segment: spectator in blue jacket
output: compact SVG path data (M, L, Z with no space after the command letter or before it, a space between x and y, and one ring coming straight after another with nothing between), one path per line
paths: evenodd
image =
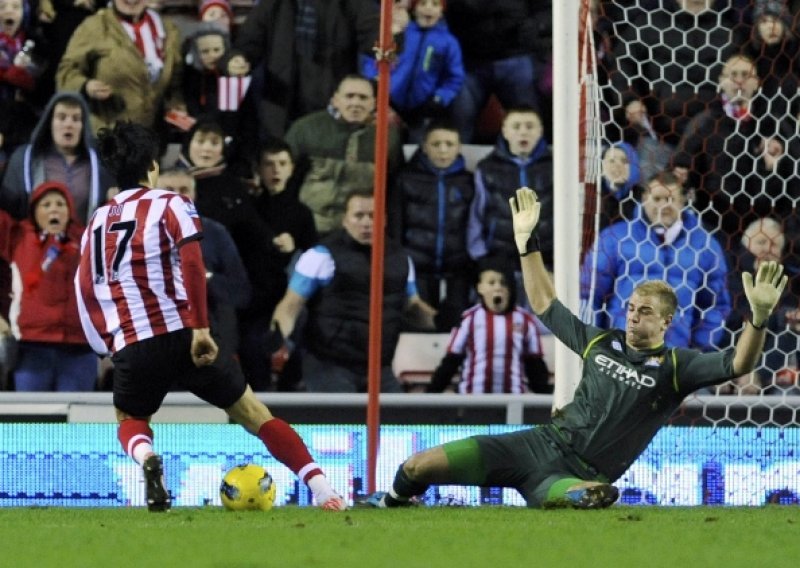
M674 287L678 300L678 309L666 336L666 342L674 346L710 350L719 345L724 336L724 323L731 310L731 301L727 286L728 267L723 250L714 236L701 225L695 213L686 207L686 198L678 178L669 171L651 177L647 182L633 220L618 222L600 232L596 246L586 255L581 276L581 298L591 309L595 324L624 328L626 320L627 300L637 285L647 280L658 279L664 280Z
M450 105L462 88L465 75L460 44L455 36L451 34L443 17L446 0L412 0L410 5L414 18L405 29L402 49L391 71L390 92L391 105L404 121L408 129L408 143L418 143L422 140L426 125L431 119L446 116ZM373 80L378 73L375 59L363 57L362 73Z

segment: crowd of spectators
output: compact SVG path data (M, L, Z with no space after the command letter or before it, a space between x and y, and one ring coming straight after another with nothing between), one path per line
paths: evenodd
M193 198L206 227L209 303L219 342L237 353L248 381L257 390L359 390L365 362L353 356L367 347L360 327L338 328L331 320L365 316L367 296L354 271L345 275L336 259L365 260L373 238L358 224L372 215L376 93L374 53L380 17L378 0L260 0L250 5L222 0L111 0L106 6L91 0L0 0L0 167L3 171L0 200L8 232L36 223L31 213L37 188L48 182L67 189L71 228L87 222L95 207L120 189L97 158L93 140L99 129L125 119L153 128L160 136L165 161L168 145L181 147L177 160L165 165L164 184ZM759 261L753 242L775 243L792 279L800 270L796 249L800 110L800 0L639 0L635 2L592 0L604 138L599 235L583 262L581 282L588 317L621 326L625 309L616 301L641 280L658 276L676 285L681 304L668 339L677 345L709 349L722 346L747 316L741 290L726 280ZM458 331L464 313L492 311L477 288L479 266L494 265L528 320L507 201L517 186L532 186L543 204L540 237L547 268L553 266L552 57L552 0L395 0L392 27L398 54L391 67L387 192L388 277L385 309L384 355L390 357L400 330ZM759 392L782 392L793 363L800 309L793 294L770 336L777 354L758 370ZM0 269L0 335L24 342L9 305L21 298L27 284L14 281L18 252L5 240ZM24 255L36 262L43 284L50 277L48 237ZM487 139L479 124L493 100L505 110ZM488 155L467 171L461 146L485 143ZM518 373L513 392L552 388ZM454 355L436 377L437 390L459 372ZM384 389L399 389L384 360ZM419 144L406 164L402 143ZM535 318L536 334L548 332Z

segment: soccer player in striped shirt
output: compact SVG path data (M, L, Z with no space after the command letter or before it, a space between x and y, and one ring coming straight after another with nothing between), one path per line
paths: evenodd
M458 392L462 394L497 393L552 392L552 387L548 386L549 372L542 358L539 334L533 314L516 304L514 272L500 260L484 257L480 262L476 292L482 301L464 312L460 325L452 331L446 354L432 376L427 392L443 392L450 384L453 376L460 366L461 370Z
M199 241L202 236L200 220L191 200L181 194L154 188L159 171L157 159L158 139L152 131L138 124L118 123L113 130L103 129L98 139L101 158L117 179L122 191L93 214L81 241L81 261L75 279L82 327L92 347L101 355L110 355L114 364L113 399L119 424L118 437L127 454L144 468L147 504L150 511L165 511L171 507L171 497L164 484L162 460L153 449L153 433L148 423L173 385L185 389L221 409L253 435L261 439L268 451L308 485L317 503L325 510L346 510L346 501L335 492L296 431L285 422L272 416L268 408L255 397L232 354L220 351L209 330L206 300L206 279Z

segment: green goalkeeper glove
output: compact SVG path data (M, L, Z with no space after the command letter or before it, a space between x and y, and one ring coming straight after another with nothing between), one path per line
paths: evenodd
M783 274L783 266L775 261L762 262L755 275L755 282L752 274L746 272L742 274L742 278L745 294L749 302L752 314L751 324L758 329L763 328L768 318L774 309L788 281L788 277Z
M540 214L541 205L537 200L535 192L527 187L522 187L516 190L516 196L509 199L509 203L511 208L515 242L520 255L524 256L530 253L539 251L539 242L536 230Z

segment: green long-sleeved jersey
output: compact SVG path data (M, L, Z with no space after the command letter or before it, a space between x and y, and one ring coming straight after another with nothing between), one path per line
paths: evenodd
M582 377L572 402L556 412L553 422L576 453L612 481L622 475L642 452L685 397L697 389L733 378L733 348L713 353L702 353L696 350L671 348L664 345L650 350L634 350L626 345L624 330L604 330L583 323L557 300L539 317L558 339L583 358Z

